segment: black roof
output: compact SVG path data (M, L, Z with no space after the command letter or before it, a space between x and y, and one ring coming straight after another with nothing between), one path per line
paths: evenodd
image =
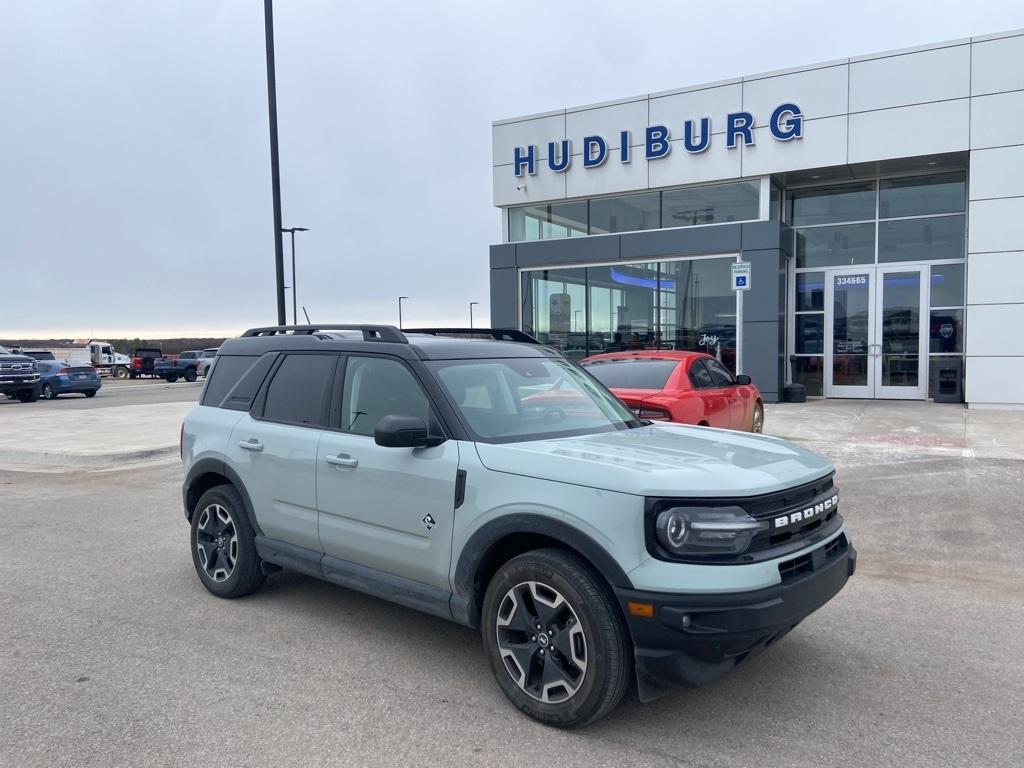
M258 355L276 351L303 351L384 352L408 359L430 360L547 357L560 357L559 352L518 331L514 332L522 341L507 341L513 331L498 329L473 329L475 335L486 338L464 338L465 329L419 329L404 332L393 326L325 324L301 326L275 326L251 329L240 337L226 340L219 349L219 356Z

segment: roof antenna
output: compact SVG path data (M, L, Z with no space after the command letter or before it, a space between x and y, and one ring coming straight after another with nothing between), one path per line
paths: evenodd
M302 308L306 319L307 324L311 325L312 324L305 306L304 307L304 304Z

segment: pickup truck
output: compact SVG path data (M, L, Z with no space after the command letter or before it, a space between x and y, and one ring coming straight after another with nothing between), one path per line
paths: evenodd
M157 348L137 348L134 352L132 358L129 373L130 378L133 379L143 376L155 376L154 365L155 361L163 357L162 349Z
M154 374L164 379L171 384L181 378L188 382L193 382L197 380L200 368L200 361L203 354L201 350L183 351L177 358L164 357L155 361L154 366Z
M24 403L37 401L40 394L40 378L37 366L36 360L28 356L14 353L4 347L0 346L0 393L12 399L16 399Z

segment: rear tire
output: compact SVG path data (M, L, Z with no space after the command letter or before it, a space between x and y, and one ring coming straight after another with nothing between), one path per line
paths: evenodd
M43 398L49 400L53 400L57 398L57 394L52 385L48 382L42 385L40 394Z
M128 377L132 380L134 380L138 378L138 374L134 373L135 372L130 372Z
M184 373L183 377L185 381L191 383L197 381L197 373L195 368L188 368Z
M84 393L87 398L91 398L96 396L98 390L92 389L94 390L88 390Z
M595 721L615 708L631 681L631 657L628 633L608 587L594 570L576 554L557 549L542 549L525 553L506 562L490 581L484 599L481 622L483 644L498 685L514 705L529 716L545 724L558 727L580 727Z
M263 585L265 578L254 543L255 535L247 516L241 497L233 486L226 484L211 488L201 496L192 512L190 542L194 566L201 582L214 595L228 599L242 597L256 591Z
M176 382L178 377L175 375L170 375L165 377L165 380L169 383L174 383Z

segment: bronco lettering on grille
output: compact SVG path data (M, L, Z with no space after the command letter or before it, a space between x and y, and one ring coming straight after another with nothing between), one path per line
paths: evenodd
M822 515L835 507L838 503L838 494L834 494L831 498L819 502L802 510L797 511L774 518L773 527L775 529L781 528L790 525L811 520Z

